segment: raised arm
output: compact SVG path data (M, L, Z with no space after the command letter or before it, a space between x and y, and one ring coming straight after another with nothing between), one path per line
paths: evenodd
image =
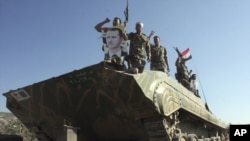
M95 26L96 31L101 32L102 26L105 24L110 22L110 20L111 19L107 18L105 20L99 23Z
M149 36L148 37L149 41L150 39L154 34L156 32L152 30Z
M151 50L150 41L148 40L146 45L146 49L147 61L150 62L151 60Z
M173 47L176 51L177 52L179 57L181 57L182 56L180 52L177 47Z

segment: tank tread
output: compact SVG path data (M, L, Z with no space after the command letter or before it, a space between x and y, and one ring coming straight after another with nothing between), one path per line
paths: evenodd
M170 141L170 139L164 125L163 119L160 117L149 117L151 118L144 119L143 124L144 122L144 126L147 132L150 139L150 141Z

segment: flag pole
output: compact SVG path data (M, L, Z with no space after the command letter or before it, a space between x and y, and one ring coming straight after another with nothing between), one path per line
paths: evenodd
M208 106L206 98L205 93L202 86L201 80L200 80L198 71L194 62L194 60L192 57L192 61L196 74L197 72L198 78L198 82L199 80L200 85L203 95L205 102L205 106L208 111L210 111Z

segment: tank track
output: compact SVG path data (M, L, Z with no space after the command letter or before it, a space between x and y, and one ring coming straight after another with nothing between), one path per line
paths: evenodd
M143 123L146 130L148 134L150 141L170 141L169 135L168 134L164 125L164 119L161 117L152 117L144 119L143 118Z
M142 120L145 129L148 135L149 141L229 141L228 135L214 136L209 138L199 137L196 134L192 133L182 133L181 129L177 128L177 127L180 122L173 122L174 124L170 126L170 125L167 124L167 120L165 117L161 116L157 116L153 117L145 118ZM175 117L174 120L178 120L176 118L178 117L178 113L174 113Z

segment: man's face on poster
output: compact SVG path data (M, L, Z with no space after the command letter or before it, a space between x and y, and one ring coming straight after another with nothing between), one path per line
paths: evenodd
M120 47L120 45L122 41L122 37L119 35L119 31L117 30L108 30L106 34L106 41L109 49L121 48Z

